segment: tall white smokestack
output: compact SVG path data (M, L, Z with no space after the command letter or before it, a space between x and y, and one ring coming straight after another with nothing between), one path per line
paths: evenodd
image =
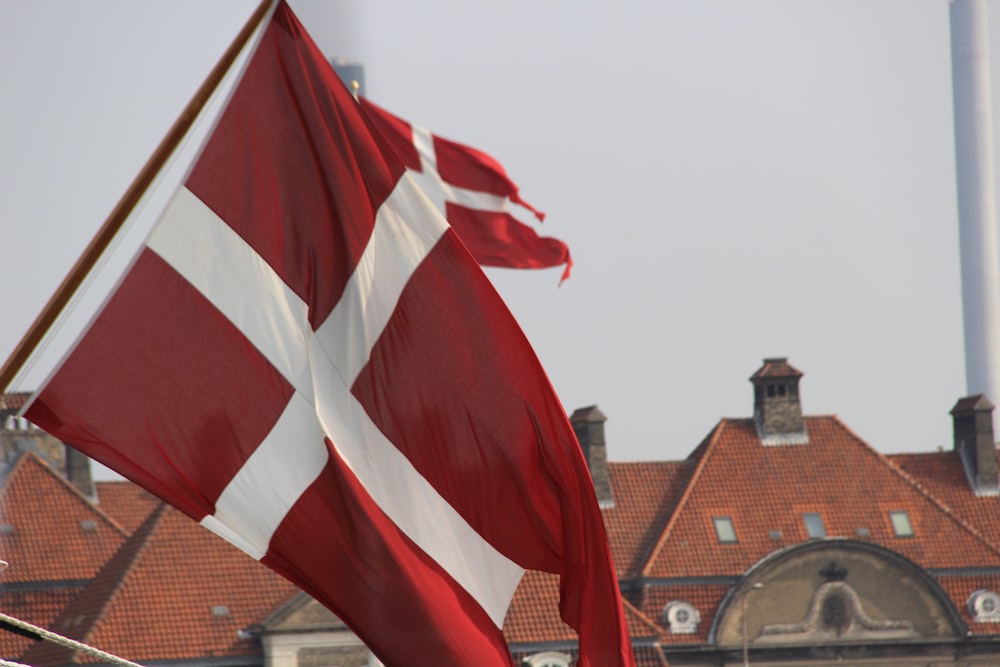
M987 0L953 0L950 7L953 89L959 219L967 388L969 395L984 393L994 401L1000 401L1000 261L998 257L994 180Z

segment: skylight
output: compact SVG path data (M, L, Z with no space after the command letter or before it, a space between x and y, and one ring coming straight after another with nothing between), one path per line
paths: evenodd
M826 530L821 515L818 513L804 513L803 518L807 532L809 538L826 538Z
M713 517L713 522L719 543L733 543L737 542L734 524L731 518L726 515L721 517Z
M896 537L910 537L914 536L914 531L907 511L889 511L889 517Z

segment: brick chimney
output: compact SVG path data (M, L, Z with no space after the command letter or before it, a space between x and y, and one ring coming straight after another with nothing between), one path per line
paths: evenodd
M763 445L808 444L808 437L803 418L798 387L799 380L803 374L787 363L787 358L766 358L763 365L750 379L754 386L754 420Z
M65 445L65 475L69 482L75 486L82 494L92 500L96 499L96 490L93 482L89 457L69 445Z
M970 484L977 496L1000 495L1000 479L998 479L998 465L996 444L994 439L992 413L995 406L982 394L961 398L950 412L953 417L954 448L960 455Z
M607 458L604 425L607 418L597 405L577 409L570 417L570 421L583 452L589 468L600 507L610 507L614 505L611 489Z

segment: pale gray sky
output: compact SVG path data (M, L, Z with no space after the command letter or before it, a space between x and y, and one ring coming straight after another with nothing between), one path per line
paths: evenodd
M751 376L765 356L785 356L805 374L801 387L807 414L836 414L880 452L927 451L950 444L950 407L965 393L952 125L948 0L626 0L609 4L514 0L502 3L292 0L290 4L327 54L364 62L369 98L400 116L496 156L520 185L525 199L549 213L541 231L567 241L576 261L573 277L558 288L559 271L487 271L531 340L567 410L595 403L608 415L607 432L611 460L677 459L687 455L720 418L751 415ZM0 354L6 356L251 10L254 2L178 0L172 2L0 0L0 221L5 249L0 274L7 295L0 325ZM1000 53L1000 7L994 3L991 32Z

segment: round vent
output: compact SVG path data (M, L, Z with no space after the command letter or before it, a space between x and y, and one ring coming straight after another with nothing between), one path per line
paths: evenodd
M688 602L680 601L670 601L663 610L663 624L674 634L692 634L696 632L700 621L700 615L696 608Z
M968 601L968 608L975 621L983 623L988 622L995 623L1000 621L1000 594L990 590L981 589L972 593Z

